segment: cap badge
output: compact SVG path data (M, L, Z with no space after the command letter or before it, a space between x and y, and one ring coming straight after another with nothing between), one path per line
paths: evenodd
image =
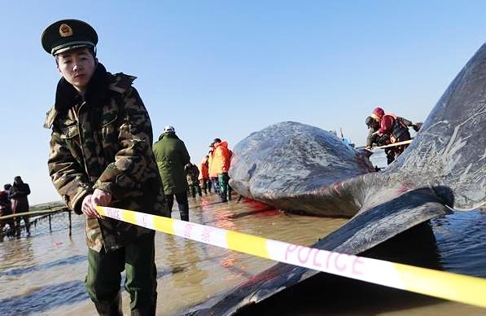
M73 35L73 31L71 27L69 25L65 24L61 24L59 28L59 33L61 37L66 37L71 36Z

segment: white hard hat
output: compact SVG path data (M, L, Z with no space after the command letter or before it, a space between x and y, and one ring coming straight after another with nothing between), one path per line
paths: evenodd
M164 127L164 132L168 132L175 133L175 128L172 126L169 125Z

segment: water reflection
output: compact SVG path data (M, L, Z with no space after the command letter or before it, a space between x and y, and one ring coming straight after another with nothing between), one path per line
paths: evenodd
M209 275L207 271L200 267L200 263L206 257L201 252L201 248L194 242L170 235L165 237L166 246L168 251L166 257L166 264L175 272L170 276L170 280L166 280L166 289L173 293L177 293L180 304L188 304L192 298L196 297L203 298L205 291L204 284Z
M60 266L73 264L88 260L86 256L76 255L68 258L62 258L48 263L36 265L29 262L30 266L21 268L8 269L4 271L0 271L0 278L4 276L17 276L30 273L37 271L45 270L55 268L59 268Z
M433 220L434 230L436 236L441 257L441 263L447 271L468 275L486 278L486 261L485 257L486 251L486 210L482 210L467 212L457 212L448 216Z
M22 295L12 296L0 300L0 315L23 315L47 312L53 308L59 308L65 305L70 305L87 300L88 298L83 282L80 280L78 281L72 281L55 284L48 284L45 286L31 289L27 292L22 293Z

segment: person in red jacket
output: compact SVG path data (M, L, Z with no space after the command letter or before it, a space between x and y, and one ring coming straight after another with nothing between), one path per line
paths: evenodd
M421 127L417 124L415 124L411 121L391 113L387 113L380 107L376 107L366 121L368 126L370 129L368 139L373 139L374 138L378 139L381 144L392 144L405 141L410 140L411 136L409 131L409 127L413 127L416 132ZM395 160L408 146L408 144L403 144L401 145L392 147L385 151L387 156L387 163L389 164ZM378 127L376 131L371 132L371 129L375 129ZM369 146L369 142L367 142L367 146Z
M208 192L211 193L211 186L209 178L209 174L208 163L209 155L206 155L201 161L198 166L199 170L199 175L198 179L200 183L200 187L206 196Z

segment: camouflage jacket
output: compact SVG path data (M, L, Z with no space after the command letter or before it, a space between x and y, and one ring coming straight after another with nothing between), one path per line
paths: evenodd
M131 86L135 78L121 73L113 75L107 72L102 64L99 64L83 96L79 95L71 84L62 78L57 85L56 102L47 115L44 127L52 129L48 162L49 173L55 187L69 208L78 214L82 214L81 205L85 196L98 189L111 193L113 198L111 206L142 212L165 216L171 216L167 208L158 170L151 147L153 138L151 121L137 90ZM138 226L108 218L100 219L86 219L87 244L91 248L99 252L104 245L106 251L119 249L132 239L150 230Z
M195 185L199 184L199 179L198 181L199 174L199 170L197 166L189 163L184 168L188 185L192 186Z

